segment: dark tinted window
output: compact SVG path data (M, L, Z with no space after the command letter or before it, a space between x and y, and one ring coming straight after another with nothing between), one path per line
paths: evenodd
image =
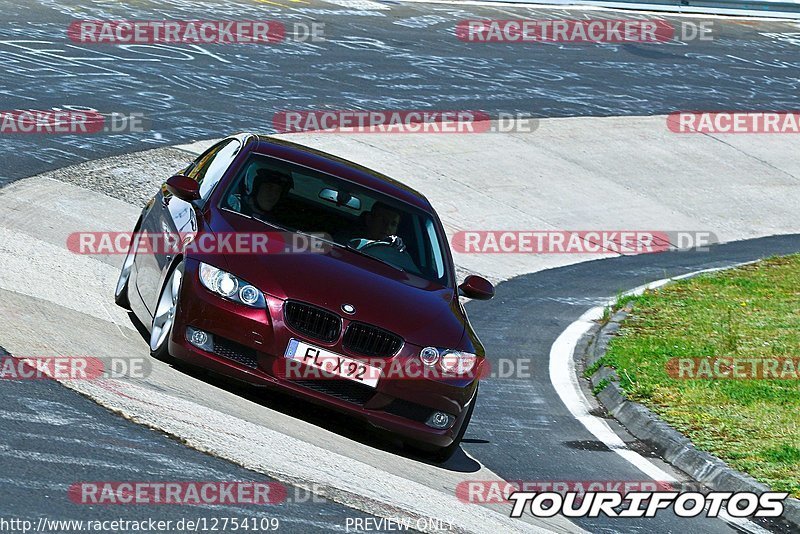
M404 271L442 285L447 285L449 278L441 233L433 218L426 212L399 200L335 177L263 155L251 155L223 197L221 207L293 231L328 235L334 243L384 262Z

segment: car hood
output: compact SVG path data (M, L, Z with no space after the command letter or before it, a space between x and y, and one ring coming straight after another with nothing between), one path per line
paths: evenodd
M393 268L378 261L338 247L329 247L326 252L317 252L286 254L244 255L228 254L224 256L226 264L218 266L247 281L273 297L303 301L325 308L347 319L371 324L395 333L414 345L458 348L464 334L466 321L461 313L457 295L453 288L447 288ZM345 303L355 307L355 313L347 316L341 308ZM265 231L262 225L258 231Z

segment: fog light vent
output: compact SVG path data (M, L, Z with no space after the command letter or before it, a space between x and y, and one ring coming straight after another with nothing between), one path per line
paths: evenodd
M455 417L440 411L435 411L428 419L426 422L426 425L437 429L445 429L451 426L455 419Z
M213 336L201 330L191 327L187 327L186 332L186 338L191 344L200 349L209 352L213 352L214 347Z

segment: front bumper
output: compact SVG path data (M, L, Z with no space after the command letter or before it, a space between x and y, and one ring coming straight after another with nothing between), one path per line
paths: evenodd
M348 352L341 344L341 336L335 343L325 343L293 331L284 323L282 300L267 296L267 309L254 309L219 297L202 286L198 277L198 261L187 260L181 293L168 351L174 357L216 372L259 386L272 387L358 418L409 441L436 448L449 446L458 434L476 390L477 382L474 378L441 380L417 376L404 378L381 378L375 388L345 379L304 379L286 376L283 354L290 339L295 338L353 359L367 361L371 359ZM397 355L382 359L387 366L418 362L419 347L406 342ZM215 338L213 350L201 350L186 340L186 327L204 330ZM455 417L449 428L438 430L424 423L435 410Z

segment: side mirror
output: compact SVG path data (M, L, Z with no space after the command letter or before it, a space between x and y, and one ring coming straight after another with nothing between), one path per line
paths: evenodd
M465 281L458 287L459 291L459 295L478 300L489 300L494 296L495 292L493 285L487 280L479 276L471 275L465 278Z
M199 185L195 180L183 175L175 175L167 180L166 185L167 191L183 201L190 202L200 199L200 189Z

